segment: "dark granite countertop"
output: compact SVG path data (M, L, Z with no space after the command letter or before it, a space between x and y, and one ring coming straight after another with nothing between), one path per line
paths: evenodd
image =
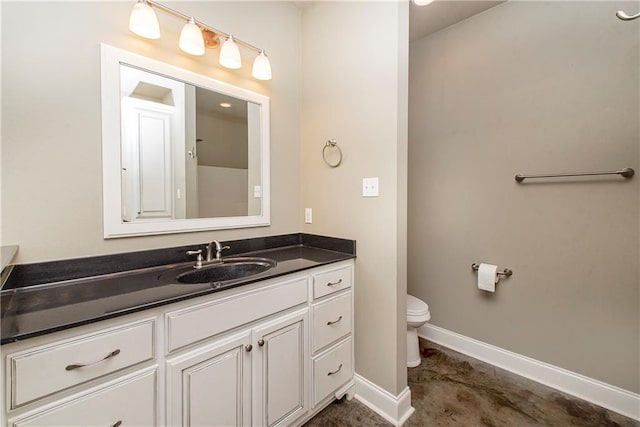
M231 247L229 256L265 257L276 261L277 265L268 271L247 278L226 282L220 287L209 284L178 284L160 280L160 276L172 269L178 270L195 263L183 259L185 250L201 246L184 247L34 264L16 265L0 293L1 323L1 345L12 342L188 299L340 261L355 258L355 241L302 234L289 235L224 242Z

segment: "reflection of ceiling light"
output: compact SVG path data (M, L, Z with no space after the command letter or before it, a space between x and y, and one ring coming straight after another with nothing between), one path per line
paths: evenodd
M433 2L435 0L413 0L416 5L419 6L425 6Z
M219 104L220 106L224 108L228 108L231 107L231 104L227 102L223 102Z

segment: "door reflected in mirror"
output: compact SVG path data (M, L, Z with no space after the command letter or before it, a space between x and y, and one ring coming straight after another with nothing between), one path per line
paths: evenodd
M121 94L122 158L122 221L127 222L166 219L186 219L259 215L261 210L260 153L260 105L124 64L120 65Z

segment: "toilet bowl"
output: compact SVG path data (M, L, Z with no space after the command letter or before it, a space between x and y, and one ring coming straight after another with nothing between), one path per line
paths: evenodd
M411 295L407 294L406 299L407 321L407 367L414 367L419 366L421 362L418 339L417 329L430 320L430 312L427 304L421 300Z

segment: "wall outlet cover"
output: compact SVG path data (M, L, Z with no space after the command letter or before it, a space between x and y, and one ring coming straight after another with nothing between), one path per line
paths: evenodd
M372 178L363 178L363 182L362 195L364 197L379 197L379 177L374 177Z

